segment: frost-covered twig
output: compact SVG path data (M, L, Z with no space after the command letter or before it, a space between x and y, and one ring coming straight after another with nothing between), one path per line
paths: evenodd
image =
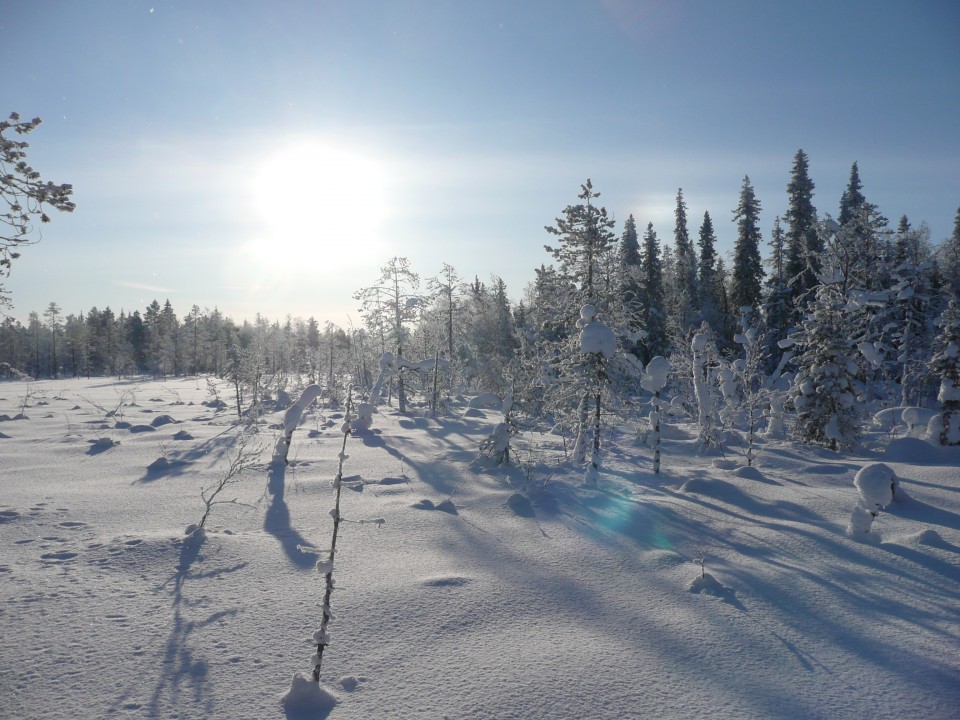
M189 526L184 533L195 542L202 542L205 536L204 526L212 510L213 506L223 504L242 504L235 498L228 500L217 500L220 493L228 487L239 482L239 475L257 463L261 450L260 445L248 450L247 445L250 437L242 433L237 445L237 450L223 476L215 483L201 490L201 497L204 503L204 512L198 524Z
M348 391L344 420L341 429L343 436L336 477L334 481L335 495L335 504L330 514L333 519L333 532L328 557L325 561L317 561L317 571L325 575L325 588L323 601L321 627L313 634L313 639L318 647L312 659L314 663L313 680L319 684L322 660L325 647L329 644L328 626L333 617L330 608L331 597L334 589L333 572L339 529L341 523L340 506L344 462L348 457L346 453L347 440L351 433L352 386Z

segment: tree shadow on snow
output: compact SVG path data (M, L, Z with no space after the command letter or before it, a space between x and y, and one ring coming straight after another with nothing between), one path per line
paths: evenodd
M291 527L289 510L284 498L285 486L285 465L281 462L272 462L269 467L267 490L271 497L270 504L265 515L263 527L266 532L272 535L280 542L281 546L291 563L299 569L309 569L315 565L314 554L302 552L298 547L312 545Z

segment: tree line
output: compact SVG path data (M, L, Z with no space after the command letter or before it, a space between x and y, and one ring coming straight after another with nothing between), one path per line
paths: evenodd
M671 242L662 242L652 222L642 229L630 214L618 233L590 180L547 230L546 258L517 302L511 301L502 278L464 280L450 264L423 280L404 257L391 258L373 282L355 293L364 326L346 329L308 319L234 321L217 311L193 307L180 319L169 302L154 301L143 311L116 314L108 308L65 317L54 302L41 314L31 312L27 326L7 317L0 327L0 361L33 377L151 373L158 376L207 373L268 378L277 386L304 379L333 386L349 381L369 389L386 375L389 398L406 399L405 377L422 385L428 365L448 388L513 394L530 412L582 418L584 393L577 389L587 375L577 344L586 304L616 334L618 356L604 372L613 407L629 395L645 365L658 356L671 357L675 368L690 367L690 338L707 335L711 355L701 366L713 373L743 349L736 337L751 327L763 370L804 370L798 362L814 363L809 345L841 337L857 367L850 370L858 401L916 402L935 393L936 378L927 365L935 346L937 319L960 293L960 208L950 237L935 245L924 222L915 226L903 215L894 226L865 195L858 165L854 162L835 217L817 211L807 155L799 149L793 159L784 212L774 220L765 244L759 222L761 204L747 175L731 217L738 231L731 255L718 253L714 220L708 210L692 227L682 188L677 191ZM679 392L692 395L692 382L678 369Z

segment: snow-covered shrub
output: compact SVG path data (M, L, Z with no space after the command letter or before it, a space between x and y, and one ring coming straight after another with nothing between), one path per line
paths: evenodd
M858 502L851 514L848 526L848 533L854 537L861 537L869 533L873 522L880 512L896 499L901 501L904 497L899 486L899 479L890 467L882 463L875 463L863 467L856 474L854 484L859 494Z
M700 439L706 447L715 447L720 444L719 431L721 423L713 393L714 379L716 363L716 349L712 332L704 323L698 333L694 335L691 342L693 387L698 411L697 419Z
M510 465L510 440L512 435L518 432L512 418L513 400L512 395L508 395L503 401L502 405L503 417L502 421L495 426L491 434L480 444L480 452L494 459L498 465Z
M321 394L322 388L318 385L314 384L306 387L297 401L286 410L284 417L284 433L278 440L273 455L273 462L282 462L286 464L293 433L299 425L304 411Z
M213 506L223 504L240 504L236 498L224 500L217 498L225 489L239 482L239 476L245 471L257 463L261 452L261 446L248 447L249 435L242 433L237 441L235 453L221 478L209 486L201 489L201 498L204 504L204 511L199 522L188 526L185 530L185 545L196 546L202 543L206 536L204 526L212 510Z
M350 457L346 454L347 441L352 431L351 422L353 421L352 388L348 388L345 413L341 426L342 440L341 448L338 458L338 468L333 484L335 493L334 506L329 513L333 521L332 537L327 557L316 562L316 569L324 578L325 585L322 605L322 614L320 626L312 635L312 642L317 647L310 659L313 666L312 675L314 683L319 684L322 660L325 648L330 642L329 624L333 619L330 602L334 588L333 574L340 526L345 520L341 513L341 499L343 483L343 469L345 461ZM362 520L352 521L361 524L373 523L380 527L385 523L382 517L371 520ZM293 692L302 676L298 673L294 678Z
M816 297L802 323L800 332L794 336L803 350L794 358L799 369L794 379L792 396L797 415L793 434L804 443L814 442L835 450L849 449L858 441L860 433L860 415L856 377L858 369L854 344L845 326L845 300L837 288L829 285L823 285L818 289Z
M661 392L666 385L668 376L671 370L671 364L667 359L661 356L655 356L647 365L645 375L641 381L641 388L654 394L653 409L650 414L650 421L653 432L654 456L654 472L658 475L660 470L661 452L660 434L662 417Z
M586 473L585 482L593 486L597 483L600 463L602 398L604 386L607 382L606 365L616 355L617 343L615 334L607 325L597 319L597 310L591 303L581 307L579 323L581 327L579 338L580 351L587 357L587 377L592 379L593 387L584 395L584 399L581 403L581 418L577 439L574 450L574 456L577 461L582 461L585 455L586 441L589 424L587 420L588 402L592 394L594 403L593 440L590 464Z
M929 365L929 372L939 379L938 401L940 405L940 412L931 419L928 425L928 436L943 445L960 445L960 311L956 300L952 299L937 322L940 332L934 343L934 353Z
M352 427L356 430L368 430L372 425L373 419L373 415L376 411L375 407L372 403L362 402L356 406L356 418L353 422Z

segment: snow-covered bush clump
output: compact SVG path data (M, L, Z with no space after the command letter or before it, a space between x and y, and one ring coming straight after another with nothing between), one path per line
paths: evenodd
M855 445L860 436L860 415L856 377L858 370L853 342L845 325L845 300L837 288L825 285L820 287L807 315L804 319L797 339L803 350L795 358L799 369L794 379L792 395L797 414L793 434L802 442L819 444L834 450L846 450Z
M372 425L373 419L373 415L376 411L375 406L370 403L364 402L360 402L355 409L356 417L353 421L352 425L353 429L362 430L369 429Z
M314 384L306 387L297 401L286 410L284 417L284 432L277 442L272 461L286 463L290 445L293 433L299 425L304 411L321 393L323 389L318 385Z
M960 312L956 300L951 300L937 323L941 330L935 341L933 356L929 364L929 372L940 379L938 397L941 411L928 422L928 436L943 445L960 445Z
M903 499L898 478L890 467L882 463L875 463L863 467L855 476L854 484L859 494L858 503L852 512L848 526L848 533L854 537L862 537L869 533L873 522L881 510L885 508L895 499Z
M605 324L596 320L596 308L591 305L585 305L581 310L581 321L585 323L580 334L580 345L582 353L601 354L604 358L609 359L615 355L617 343L615 333Z
M617 345L616 335L609 326L598 320L596 307L586 303L581 309L579 323L581 330L579 340L581 352L588 358L585 369L593 387L584 395L584 399L581 403L579 428L575 448L574 457L580 459L585 455L587 433L589 425L587 415L589 399L592 394L594 405L592 454L585 480L587 484L595 485L598 479L600 460L601 411L603 390L608 378L606 371L607 363L616 355Z
M720 420L717 407L713 396L713 371L710 366L715 358L716 350L708 327L704 324L699 332L691 340L693 387L697 405L699 436L705 446L712 447L719 445L719 434Z
M510 465L510 439L517 431L512 419L513 399L512 395L508 395L503 401L502 405L503 417L502 421L495 426L491 434L481 443L480 448L481 453L492 457L498 465Z
M654 472L659 474L660 466L660 435L662 415L660 393L666 385L671 366L670 362L662 356L654 356L646 367L646 373L641 382L641 388L654 394L653 408L650 414L649 419L653 432L654 460Z

